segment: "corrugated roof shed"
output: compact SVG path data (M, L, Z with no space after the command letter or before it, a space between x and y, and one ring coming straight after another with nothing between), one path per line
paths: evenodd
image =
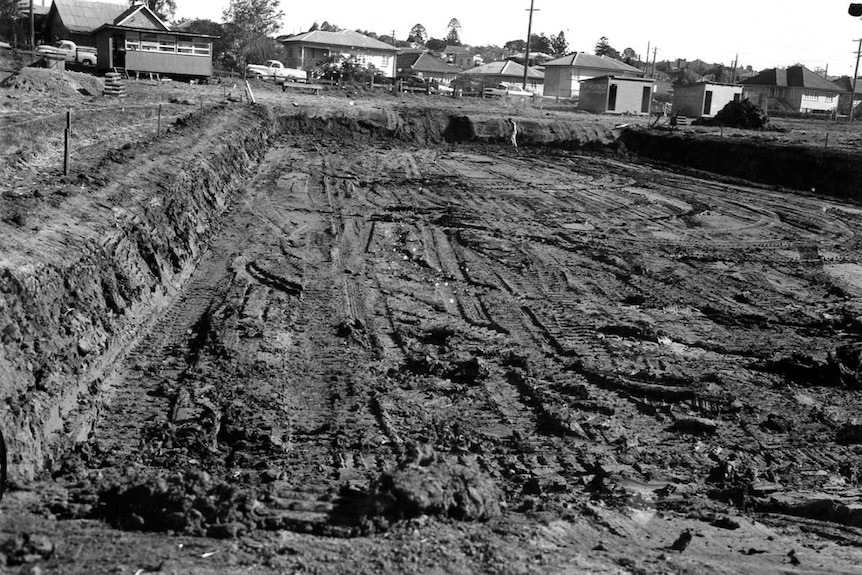
M341 47L355 49L365 49L382 50L396 52L398 48L354 31L347 30L336 32L328 32L316 30L303 33L298 35L279 39L283 43L296 43L315 44L332 47Z
M509 61L493 62L469 69L462 73L471 75L502 76L510 76L518 78L523 78L524 70L524 66L515 62ZM528 79L543 80L545 75L534 68L528 68Z
M766 70L752 77L739 82L744 85L759 86L790 87L798 87L839 92L844 91L841 87L832 82L825 79L803 66L794 66L786 69L776 68Z
M98 2L86 0L54 0L54 6L64 25L70 32L81 33L88 33L107 23L112 23L115 19L126 11L128 7L127 3L121 3Z
M576 52L544 63L543 66L548 67L558 66L567 67L575 67L592 68L611 71L615 73L642 74L642 71L621 61L605 56L599 56L582 52Z

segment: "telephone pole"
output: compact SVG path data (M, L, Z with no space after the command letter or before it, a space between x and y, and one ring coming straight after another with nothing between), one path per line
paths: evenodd
M658 48L656 47L654 48L653 49L653 62L651 78L655 78L656 68L656 57Z
M34 25L34 0L30 0L29 5L29 14L30 22L29 20L30 36L30 44L31 50L35 50L36 46L35 42Z
M523 84L522 88L526 92L528 77L529 61L531 38L531 32L533 12L540 10L534 8L534 0L531 0L530 8L528 9L529 13L528 30L526 43L524 67Z
M862 56L862 38L857 40L853 40L858 42L858 45L856 53L856 62L852 85L852 89L851 94L848 115L848 123L852 121L853 105L856 93L857 81L859 66L860 56Z
M646 77L648 73L649 67L649 57L651 45L650 41L648 41L648 43L647 48L645 53L644 72L644 76Z
M738 53L737 53L734 60L733 64L732 79L731 83L734 84L736 83L736 74L738 63Z

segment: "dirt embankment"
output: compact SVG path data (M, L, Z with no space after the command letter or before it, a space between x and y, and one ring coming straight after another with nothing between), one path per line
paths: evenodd
M10 459L10 480L24 483L51 465L65 444L83 439L97 414L101 380L115 359L134 341L138 331L193 269L210 236L214 224L268 146L268 138L276 129L275 122L262 111L230 109L218 111L219 121L192 114L166 138L151 145L112 151L101 165L50 195L25 199L27 218L5 218L0 224L4 258L0 265L0 392L0 413Z
M796 145L765 144L736 138L698 137L637 129L626 129L621 134L621 141L629 151L645 159L654 160L765 184L774 185L857 201L862 201L859 183L862 179L862 158L859 154L819 147Z

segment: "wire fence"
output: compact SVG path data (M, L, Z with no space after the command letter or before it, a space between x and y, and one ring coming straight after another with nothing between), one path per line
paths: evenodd
M207 110L227 99L226 89L223 98L180 100L175 98L161 102L125 105L121 103L109 106L77 107L24 119L12 119L12 113L0 118L0 130L4 134L0 141L0 168L5 172L27 169L62 169L65 175L69 173L76 160L89 162L97 161L108 151L128 144L151 140L164 136L177 119Z

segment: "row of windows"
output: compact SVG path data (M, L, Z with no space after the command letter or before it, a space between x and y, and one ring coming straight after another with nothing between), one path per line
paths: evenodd
M806 90L803 94L803 99L808 100L819 100L821 96L824 96L826 102L830 102L834 99L834 94L830 93L823 93L815 91L810 90Z
M127 33L125 43L126 51L138 51L168 53L203 56L211 56L210 42L201 39L179 39L174 36L143 33Z

